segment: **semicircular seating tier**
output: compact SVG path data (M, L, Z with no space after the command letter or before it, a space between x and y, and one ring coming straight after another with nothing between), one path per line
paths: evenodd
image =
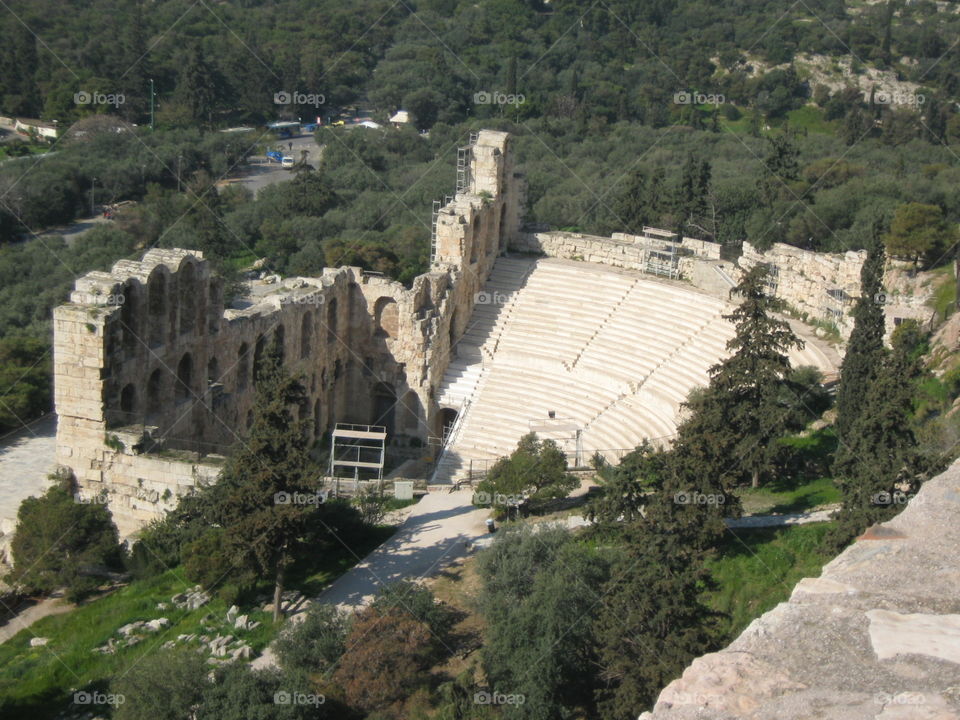
M735 330L722 316L732 310L732 304L683 284L596 264L556 259L499 258L446 373L439 392L440 405L462 413L433 481L455 482L513 450L521 436L531 431L556 440L572 457L577 448L576 435L579 430L583 462L597 451L613 462L646 439L657 445L669 442L676 430L683 402L693 388L708 384L708 369L727 355L726 344ZM815 344L808 341L804 349L791 353L793 365L814 365L825 373L834 373L836 364Z

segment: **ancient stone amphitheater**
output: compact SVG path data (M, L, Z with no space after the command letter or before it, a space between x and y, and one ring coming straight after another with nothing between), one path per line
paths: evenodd
M55 311L56 461L74 474L83 493L106 497L122 534L128 535L174 506L178 497L213 479L229 447L240 440L249 420L256 369L268 341L280 342L288 369L304 378L309 398L297 411L319 438L339 424L383 426L397 477L413 477L439 488L481 473L528 431L557 440L573 464L584 464L597 452L614 461L643 441L669 443L690 390L708 383L708 369L726 355L733 329L723 317L732 307L728 291L746 267L762 261L774 268L770 289L807 316L829 321L848 334L864 254L820 255L781 246L762 254L749 247L738 265L723 260L718 246L647 227L640 236L594 237L564 232L522 232L523 176L514 169L509 135L483 130L462 149L456 196L434 208L430 270L407 287L356 267L330 268L317 278L264 277L252 283L247 300L226 308L220 282L199 252L183 249L148 251L142 259L78 279L69 303ZM664 693L653 718L953 718L943 702L925 715L906 702L867 706L864 693L910 689L911 673L940 679L944 671L923 658L959 663L957 615L930 620L925 613L957 612L956 528L944 516L957 517L957 473L952 471L924 491L932 506L924 510L909 509L876 544L859 543L830 566L822 579L799 585L791 602L757 621L730 650L699 661ZM793 365L812 365L835 379L840 357L808 326L792 321L806 346L792 355ZM923 530L923 512L936 513L954 554ZM792 692L806 693L801 705L777 700ZM943 588L913 598L915 584ZM848 674L858 686L851 696L840 687ZM923 568L934 577L912 578L910 567ZM888 578L887 561L905 576Z

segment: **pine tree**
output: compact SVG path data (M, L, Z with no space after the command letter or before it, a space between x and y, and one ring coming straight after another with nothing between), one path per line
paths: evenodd
M208 127L211 123L218 92L217 77L212 65L207 61L199 44L194 44L189 49L178 80L177 91L181 101L188 110L192 121L197 124Z
M505 80L506 94L511 95L515 95L517 92L518 67L516 55L512 55L508 61Z
M617 199L614 209L617 221L625 231L638 234L649 221L647 202L647 191L645 174L642 169L636 168L629 174L623 191Z
M691 417L679 428L675 447L681 476L692 477L710 476L717 487L731 487L744 475L750 478L752 487L758 487L762 476L773 464L777 440L789 430L793 403L784 404L784 390L789 388L787 377L791 369L788 353L791 348L804 346L785 321L772 316L782 304L765 291L766 266L759 265L747 272L733 292L743 300L726 319L734 323L737 332L727 345L732 355L709 370L712 376L709 387L690 403Z
M287 569L303 549L302 540L319 505L308 498L317 498L316 475L312 473L305 421L294 421L291 408L301 405L306 392L299 381L287 375L283 369L279 344L274 341L265 353L257 378L257 389L251 428L239 451L228 462L219 481L222 486L222 501L216 521L225 531L225 542L235 557L242 557L274 580L274 621L280 618L280 605Z
M141 3L137 2L133 11L126 19L126 25L120 43L120 60L119 75L116 80L116 90L124 95L124 103L118 108L121 115L130 122L137 122L149 110L149 80L151 73L149 62L149 46Z
M848 452L845 446L851 430L862 414L868 390L872 385L886 352L883 345L885 323L882 305L882 283L884 263L884 254L879 238L879 226L875 226L867 258L861 270L861 293L853 311L854 325L840 369L840 380L836 403L837 418L835 424L840 443L838 461Z

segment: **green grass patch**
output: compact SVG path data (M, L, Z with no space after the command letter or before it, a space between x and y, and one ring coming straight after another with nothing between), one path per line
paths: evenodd
M804 577L818 576L824 564L833 557L823 549L823 536L834 523L818 523L806 525L778 528L747 530L732 530L727 533L717 556L707 563L717 587L707 591L703 597L708 606L727 615L722 624L725 642L734 638L754 619L788 598L797 582Z
M177 609L170 604L170 597L192 587L179 568L147 580L139 581L118 589L105 597L92 600L70 612L41 619L0 646L0 717L52 718L69 703L73 690L93 687L104 688L110 677L123 673L145 655L156 651L165 642L176 639L179 634L230 634L241 637L257 651L266 646L275 633L268 615L256 610L249 613L251 619L261 621L261 626L250 632L236 630L225 622L227 607L223 601L215 598L205 606L192 611ZM122 626L138 620L150 620L165 616L172 625L155 633L146 633L144 641L111 654L94 653L95 648L105 645L110 638L120 639L117 630ZM44 647L30 648L30 639L36 636L49 638L50 642ZM213 632L205 631L202 621L208 614L212 617L207 625ZM163 601L170 607L161 611L155 606Z
M808 511L824 505L840 502L840 492L831 478L822 477L795 487L778 487L775 483L755 489L743 488L738 493L745 513L755 514L794 513Z
M787 117L790 126L795 129L804 129L810 133L815 133L833 135L836 131L836 123L834 122L825 120L823 111L819 108L810 105L806 105L802 107L788 112Z

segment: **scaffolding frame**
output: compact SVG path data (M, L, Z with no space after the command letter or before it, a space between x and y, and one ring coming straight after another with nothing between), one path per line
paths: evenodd
M329 473L331 477L337 477L336 468L353 468L353 479L358 481L360 469L377 470L377 480L382 480L385 457L386 435L386 426L336 423L331 435L331 449Z

